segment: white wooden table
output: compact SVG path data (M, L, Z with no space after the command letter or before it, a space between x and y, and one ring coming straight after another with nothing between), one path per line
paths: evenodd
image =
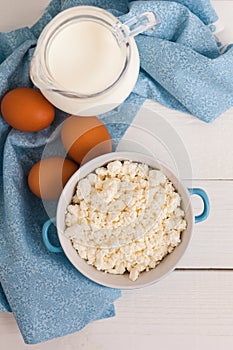
M83 330L72 335L57 339L31 347L24 344L13 316L7 313L0 314L0 350L25 350L31 348L38 350L116 350L120 349L125 350L155 349L204 350L209 347L213 350L233 348L233 163L233 108L227 112L211 124L206 124L193 117L166 108L154 102L148 102L147 107L160 114L163 118L176 132L188 152L191 163L194 186L203 188L208 192L211 203L211 213L208 221L196 225L193 241L187 253L180 263L178 269L165 279L159 283L141 290L131 291L124 291L122 298L116 302L116 318L96 322L89 325ZM41 0L37 2L29 0L0 0L0 30L8 30L24 25L31 24L39 17L49 0ZM220 0L213 3L225 26L225 39L233 42L233 0L224 1ZM149 117L142 120L139 115L135 120L134 125L142 125L145 129L138 132L146 133L146 129L153 132L157 135L157 127L155 122ZM155 142L154 147L159 156L163 157L163 151ZM125 137L130 139L135 131L132 126L128 131ZM194 203L196 210L200 210L198 201Z

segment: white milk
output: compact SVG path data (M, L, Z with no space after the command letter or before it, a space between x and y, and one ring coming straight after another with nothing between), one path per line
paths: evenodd
M99 23L91 22L86 20L71 24L59 31L54 37L50 45L47 53L48 63L51 74L56 81L66 90L88 95L102 91L114 83L121 73L124 67L125 59L124 55L115 38L111 31Z
M78 6L66 10L60 13L49 22L40 35L31 63L30 73L32 81L41 91L46 98L56 107L70 114L85 116L102 114L111 110L122 103L130 94L137 80L140 65L138 49L133 36L125 36L118 27L119 23L118 19L108 12L98 7L84 6ZM121 48L118 46L117 35L122 42Z

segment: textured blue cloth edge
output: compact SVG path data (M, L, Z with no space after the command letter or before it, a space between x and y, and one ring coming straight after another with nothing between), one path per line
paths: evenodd
M49 6L47 11L37 23L33 26L31 30L24 28L21 30L15 31L18 42L19 52L12 52L9 56L9 60L5 60L4 64L6 69L9 67L10 63L15 62L14 68L18 74L17 78L12 79L11 75L4 78L5 83L12 81L12 85L6 87L2 90L0 85L0 90L1 94L5 92L10 88L14 87L14 83L19 79L21 83L27 85L28 83L28 75L22 74L27 69L27 65L23 66L19 72L18 68L30 48L32 49L36 42L36 38L40 32L40 26L43 27L57 12L57 7L62 6L62 10L78 3L78 1L53 1ZM180 96L176 96L177 100L175 100L169 90L174 91L177 85L177 81L174 81L174 86L169 86L168 92L163 92L162 96L157 96L156 83L159 87L159 82L162 77L162 69L155 73L150 65L151 60L146 56L144 61L142 59L143 68L145 72L149 71L151 76L156 81L152 81L152 88L147 80L145 85L146 75L141 74L141 78L129 100L135 98L135 102L139 97L140 103L145 98L149 97L157 100L164 104L168 105L169 107L188 112L190 112L190 110L184 107L182 103L178 101ZM216 55L215 60L223 61L222 56L218 55L218 50L214 46L214 42L211 42L211 35L206 36L209 46L204 48L205 55ZM176 47L177 55L183 55L182 49L184 49L184 42L188 43L187 38L190 39L188 30L184 31L178 39ZM160 38L157 40L153 40L158 49L158 53L163 44L166 47L167 54L173 53L173 44L166 40L162 42ZM203 54L203 47L200 47L200 51L197 56L194 50L194 46L197 51L197 42L191 42L188 50L186 49L188 59L190 54L199 59ZM120 16L122 13L122 5L126 11L128 9L124 1L119 1L116 7L112 12ZM32 343L42 341L43 336L36 337L35 334L33 339L24 335L25 342ZM143 4L144 8L146 3L141 1L139 2L135 2L131 4L131 12L137 7L138 12ZM107 9L111 1L103 1L97 1L94 3ZM202 117L203 120L210 122L219 115L219 109L215 115L211 114L209 118ZM144 42L142 42L141 35L138 39L140 53L143 53L144 49ZM222 111L222 112L232 105L232 100L226 98L226 103ZM166 69L164 62L164 57L158 57L156 58L161 61L161 67ZM27 36L27 40L20 43L20 33ZM229 55L229 62L233 61L232 60L230 48L228 52L224 57L225 60ZM0 294L4 299L3 303L5 309L8 307L6 300L0 289ZM119 132L118 137L119 139L124 133L126 128L122 128ZM176 1L180 3L184 3L188 6L192 5L190 1ZM112 315L113 309L111 307L106 314ZM143 96L142 89L149 91L149 93ZM198 23L191 15L191 21ZM202 19L204 23L209 24L208 20ZM174 9L181 8L183 7L175 5ZM174 79L173 75L169 76L169 80ZM165 4L154 4L161 7ZM29 58L31 55L33 50L29 51ZM227 98L228 95L228 91L224 92ZM111 133L114 138L114 128ZM105 120L106 116L102 116L102 120ZM147 45L149 45L150 39L147 40ZM55 335L51 335L49 339L53 338ZM221 78L217 71L217 77ZM203 3L206 1L199 1L199 3ZM100 317L110 317L101 315ZM129 117L128 124L130 124L130 119ZM196 112L199 113L198 107ZM185 57L183 57L184 63L185 61ZM2 78L0 71L0 79ZM160 34L163 34L161 30ZM205 34L208 34L206 30ZM0 52L0 58L2 53ZM210 57L208 58L212 59L214 58ZM195 13L194 8L193 11Z

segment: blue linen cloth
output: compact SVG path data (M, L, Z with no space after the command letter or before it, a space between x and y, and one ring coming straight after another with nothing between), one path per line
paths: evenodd
M47 251L42 243L41 228L47 217L42 201L36 198L29 190L27 184L27 175L33 164L40 159L45 145L49 142L50 137L66 116L62 111L56 111L56 120L50 127L38 133L24 133L11 129L0 116L0 296L0 311L13 311L26 343L36 343L77 331L93 320L114 316L113 302L121 295L119 291L103 287L92 282L80 274L69 262L64 254L54 254ZM209 0L150 1L104 0L53 0L39 21L31 28L22 28L9 33L0 33L0 98L10 89L20 86L32 86L29 76L29 64L39 35L46 24L57 14L64 9L78 5L92 5L105 8L124 21L130 17L145 11L156 11L162 19L162 26L154 33L147 32L136 38L141 60L141 69L138 81L127 102L138 106L147 98L154 99L169 107L190 113L207 122L211 121L233 105L233 50L230 46L222 55L208 25L218 20ZM126 103L114 110L100 117L107 125L113 139L120 139L135 115L137 108L127 110Z

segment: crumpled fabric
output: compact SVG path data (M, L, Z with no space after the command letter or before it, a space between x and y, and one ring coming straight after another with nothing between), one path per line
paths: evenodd
M131 123L137 110L146 98L151 98L171 108L190 113L206 122L210 122L233 105L233 82L232 47L227 48L222 55L208 25L218 20L209 0L152 1L102 0L53 0L37 23L30 28L26 27L7 33L0 33L0 99L8 91L16 87L33 86L29 76L29 66L39 35L46 24L59 12L70 7L80 5L89 5L98 6L108 10L124 21L133 16L145 11L155 11L161 16L162 24L157 31L143 33L136 38L141 60L141 69L137 84L127 101L115 110L100 117L107 126L113 139L118 141ZM0 311L12 311L26 343L37 343L78 331L90 322L103 318L114 316L114 302L120 295L120 291L98 285L86 278L73 267L64 254L54 254L47 251L42 242L41 227L48 217L42 202L31 193L27 185L27 178L30 168L41 158L45 145L49 145L51 136L67 115L57 109L54 123L46 129L37 133L24 133L10 128L0 115L0 294ZM127 102L139 106L134 109L126 109Z

